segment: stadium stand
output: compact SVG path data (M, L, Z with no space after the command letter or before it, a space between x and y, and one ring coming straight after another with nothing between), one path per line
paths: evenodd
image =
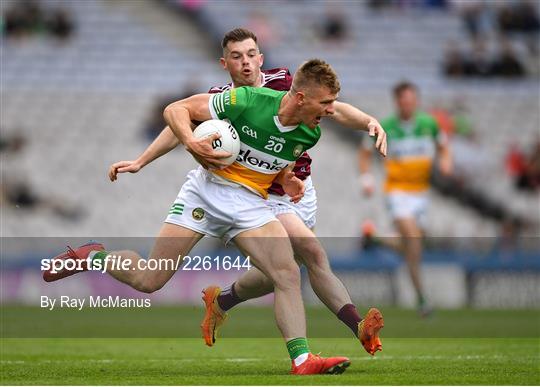
M209 85L223 82L224 78L212 55L212 47L194 26L176 22L186 14L171 15L166 11L141 2L138 6L130 2L66 2L77 24L76 32L68 44L60 46L43 38L22 42L3 39L3 104L2 130L15 127L27 128L31 143L24 157L13 162L28 169L27 174L40 190L51 192L69 192L69 183L77 171L85 170L85 175L103 196L113 195L118 201L127 191L137 212L127 216L114 200L102 200L93 193L76 194L88 215L78 226L57 229L52 225L41 231L49 235L92 234L153 235L165 210L189 165L194 165L182 152L176 152L174 164L167 157L151 168L162 171L176 164L183 164L182 169L174 168L175 182L163 181L171 172L143 173L135 179L121 179L121 189L102 180L106 165L117 159L134 157L145 145L136 137L157 96L176 93L194 76L202 91ZM479 173L472 184L527 217L538 196L518 192L513 188L509 177L501 178L500 173L510 141L526 147L538 130L537 94L533 87L536 80L526 82L461 84L449 82L440 76L437 69L445 41L465 35L459 17L443 11L421 9L404 12L375 12L360 3L348 3L344 16L350 32L343 46L329 47L315 39L316 20L320 20L326 11L324 4L317 2L307 10L300 6L277 7L266 6L258 10L268 16L279 30L279 37L272 45L271 60L294 69L302 59L320 54L337 68L343 83L343 98L357 104L373 115L382 116L390 112L391 103L387 90L397 80L404 78L412 79L420 85L425 106L432 101L465 95L480 144L489 150L490 166ZM342 143L345 138L328 130L314 153L315 162L314 175L320 199L318 231L323 235L356 236L359 219L373 205L364 201L357 191L354 148ZM434 201L432 214L436 214L432 228L436 235L469 235L466 230L474 229L482 235L493 235L497 226L464 208L458 222L446 222L446 214L455 214L455 208L449 209L448 201L441 198ZM219 35L233 25L245 25L255 6L247 1L244 8L231 7L221 2L207 3L203 10ZM141 208L137 198L145 196L140 186L163 187L155 194L155 200ZM14 235L9 230L18 222L37 223L36 214L14 216L6 225L6 235ZM345 199L336 201L333 188L339 180L352 182ZM90 131L93 139L82 152L76 142ZM385 218L383 204L379 201L374 206L380 210L372 217ZM98 230L92 230L92 225L108 213ZM129 227L114 223L117 216L122 216ZM30 236L39 229L20 225ZM38 163L46 152L51 163ZM59 169L65 170L64 176L55 176ZM520 200L507 201L509 194ZM40 165L40 171L31 171L35 165ZM515 137L518 122L520 137ZM417 19L419 13L430 17ZM504 106L504 114L495 114ZM350 216L352 207L358 216Z
M28 139L25 149L17 154L2 153L1 176L15 175L25 179L37 196L56 198L77 207L85 215L75 220L59 217L47 209L26 209L3 202L1 225L3 237L27 236L84 237L115 236L154 236L187 173L196 163L182 151L176 151L147 167L136 176L122 176L115 185L108 182L105 171L112 162L136 157L149 143L140 133L162 95L174 95L195 82L202 92L227 80L216 61L216 40L231 27L249 24L249 19L256 10L277 32L267 52L267 66L287 66L294 70L302 60L320 56L336 67L343 86L342 97L379 118L391 112L390 86L402 79L410 79L420 86L423 104L427 109L437 101L448 103L456 98L465 98L478 143L487 156L484 168L475 170L471 185L512 212L536 224L525 231L526 235L539 237L539 192L518 191L504 169L505 156L512 143L525 150L538 138L540 121L538 78L530 77L520 80L457 80L445 78L439 71L447 41L466 39L467 34L457 13L447 9L372 10L363 2L336 2L347 29L340 45L319 40L317 30L328 10L323 2L312 2L308 8L304 2L201 2L198 9L173 8L180 2L145 2L67 1L62 3L72 16L74 28L68 40L61 44L44 36L27 36L15 39L4 37L1 42L2 56L1 125L3 137L19 131ZM319 202L317 233L326 237L357 237L362 219L375 218L384 234L392 230L381 195L366 201L360 194L356 151L359 137L326 124L322 140L313 152L315 181ZM427 225L431 236L496 238L502 232L500 224L455 201L434 192ZM3 1L0 8L3 13L17 1ZM39 1L45 9L57 6L56 1ZM376 168L377 178L382 178L382 168ZM343 241L351 246L356 242L351 238Z
M144 122L159 94L176 92L189 82L199 78L204 86L225 81L213 58L208 53L208 47L189 23L181 24L176 17L168 17L167 12L148 4L141 9L124 2L65 2L65 6L73 13L78 28L71 41L61 46L42 37L27 37L23 40L2 39L2 131L7 133L21 127L28 138L28 147L24 153L15 157L2 156L2 173L24 173L39 193L68 197L82 207L87 216L75 226L51 217L49 213L39 213L7 207L2 218L4 236L127 235L153 235L189 167L194 165L184 153L178 152L169 163L170 173L164 173L145 182L128 179L122 182L127 190L113 194L117 187L106 182L106 167L117 159L134 157L146 145L138 138ZM137 210L139 215L118 223L112 221L126 211L119 209L118 204L134 193L141 204L150 191L158 195L149 205ZM93 192L76 188L83 179L93 185ZM111 199L105 203L96 193L100 192ZM156 213L156 217L150 221L145 210ZM51 6L56 2L40 2L44 7ZM17 2L2 2L4 8ZM178 172L177 165L183 165Z

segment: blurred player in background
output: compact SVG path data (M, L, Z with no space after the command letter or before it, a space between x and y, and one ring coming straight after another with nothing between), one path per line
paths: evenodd
M363 321L344 286L331 270L326 253L313 232L316 219L317 202L315 189L312 182L310 165L312 161L308 153L304 152L296 162L293 170L296 176L305 182L305 193L299 203L292 203L279 184L273 183L269 190L268 204L289 235L296 259L301 264L306 266L311 285L320 300L357 336L370 354L375 353L363 331L362 321L371 324L380 314L374 310L368 313ZM230 74L232 82L220 87L212 87L209 93L220 93L241 86L267 87L280 91L290 90L292 78L287 68L277 68L269 70L261 70L264 58L259 49L256 36L249 30L238 28L228 32L222 40L223 56L220 60L221 65ZM227 317L226 312L241 302L274 292L274 286L271 280L255 267L243 275L235 282L223 290L217 286L209 286L203 290L207 312L201 326L206 344L211 346L215 343L217 330ZM109 174L113 181L117 178L117 174L128 172L134 173L158 157L175 148L180 142L167 126L158 137L139 158L133 161L121 161L112 165ZM346 126L354 126L358 120L367 128L378 125L375 120L349 105L335 101L336 113L329 117ZM212 149L201 149L197 143L190 151L201 164L207 167L220 167L220 160L209 156ZM253 131L242 128L237 129L249 131L248 135L256 135Z
M393 94L397 109L396 114L392 115L381 122L388 136L389 152L384 164L386 172L386 181L384 187L388 208L399 233L399 238L376 238L373 224L368 220L363 226L364 245L368 246L373 243L380 243L402 253L407 265L412 283L416 292L419 315L428 316L431 310L428 304L420 276L420 267L422 256L422 248L430 178L434 160L437 155L438 161L437 166L442 174L447 176L452 173L452 161L447 139L439 129L434 118L418 109L418 92L416 86L409 82L401 82L394 87ZM362 189L365 195L373 195L375 187L375 180L370 172L371 164L371 153L369 141L363 141L359 154L359 162Z

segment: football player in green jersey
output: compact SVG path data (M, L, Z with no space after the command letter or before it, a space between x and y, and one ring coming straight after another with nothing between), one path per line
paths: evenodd
M208 119L208 115L196 115L201 111L206 114L205 105L209 104L212 118L227 118L237 127L248 126L257 136L252 137L243 131L239 133L242 143L241 152L252 152L267 165L271 165L271 160L281 157L280 161L299 157L300 153L292 152L299 146L308 149L313 146L320 136L319 124L322 117L336 114L334 105L339 89L335 75L327 64L318 60L312 60L302 65L296 74L290 92L276 92L268 89L238 88L214 96L198 95L171 105L166 109L165 116L171 128L183 143L188 143L192 137L189 119L203 120ZM214 170L212 173L228 181L233 181L263 196L270 185L268 178L268 170L262 171L259 163L249 163L241 155L233 165L221 170ZM271 267L265 267L268 262L259 262L254 264L273 282L276 301L276 314L278 323L283 321L283 313L294 316L296 322L303 321L303 309L281 309L281 300L286 296L276 283L276 275ZM383 327L382 317L378 311L373 310L373 315L366 325L365 345L372 354L381 347L377 332ZM267 148L268 140L273 136L280 136L288 146L283 148L283 152L279 155ZM370 128L373 133L379 135L375 147L386 154L385 134L380 126L375 125ZM292 336L282 329L285 338L295 337L301 330L299 325L290 321ZM350 126L366 128L365 115L361 115L362 119L351 119ZM255 236L273 236L265 233L253 235L250 231L244 231L243 235L251 239ZM262 242L259 240L253 240L254 246ZM289 291L288 297L298 295ZM243 237L242 242L247 243Z
M305 182L305 195L299 203L291 203L289 196L282 194L280 185L274 184L270 187L268 201L273 213L285 228L290 238L296 261L305 265L312 288L323 303L364 343L360 327L362 319L345 286L332 271L325 251L313 232L316 217L317 203L315 189L311 180L311 157L305 152L297 161L293 170L296 176ZM219 93L242 86L265 87L280 91L287 91L291 88L292 77L286 67L261 71L263 56L259 51L256 36L249 30L238 28L226 33L222 41L223 55L219 62L230 75L232 82L210 89L210 93ZM203 290L207 310L201 326L206 345L214 345L218 328L224 321L227 315L227 311L244 301L262 296L274 292L273 282L255 268L241 275L235 282L222 289L212 284ZM120 161L112 165L108 174L113 182L119 173L135 173L152 161L176 147L180 142L167 126L156 139L135 161ZM204 140L201 144L195 143L192 153L204 167L217 167L220 160L207 155L200 157L196 152L213 152ZM347 125L348 114L359 114L344 102L334 102L336 112L330 118ZM276 137L274 147L286 146L281 137ZM256 134L247 126L239 126L255 136ZM250 152L243 157L252 157ZM367 345L366 350L370 351L371 347ZM210 149L196 148L202 146Z
M416 86L409 82L399 82L393 91L397 112L384 120L382 124L386 131L392 148L385 160L386 180L384 188L389 209L399 234L399 238L374 238L374 227L369 220L363 224L364 245L377 241L403 254L416 295L419 315L427 317L431 312L423 287L420 274L420 267L422 256L422 243L424 223L428 201L428 192L430 184L430 176L436 157L438 162L438 167L442 174L450 176L452 169L452 161L447 139L440 131L434 118L418 109L418 94ZM365 195L372 195L374 188L373 179L370 173L370 164L371 150L367 143L359 150L359 159L362 187Z
M282 185L288 195L294 197L303 191L302 182L285 166L279 171L263 171L259 165L241 161L233 163L239 170L230 169L228 175L219 175L201 168L190 173L175 203L179 210L164 225L149 258L156 260L177 260L188 254L192 247L206 234L232 240L274 284L276 321L286 342L292 362L292 372L296 374L341 373L351 363L344 357L324 358L312 355L307 344L305 318L300 288L300 271L294 260L288 236L265 203L264 196L269 186L268 175L273 175ZM207 94L197 95L169 105L164 114L167 122L180 141L187 145L193 138L191 120L204 121L214 117L227 118L233 121L249 119L253 129L265 136L277 134L286 135L292 149L300 145L307 150L315 144L321 132L318 126L321 118L335 113L334 105L340 86L333 69L323 61L312 60L302 65L295 75L291 91L267 93L254 88L241 88L212 96ZM137 269L142 257L134 251L120 251L110 252L83 247L69 250L61 257L78 260L103 261L112 255L133 265L128 271L108 270L111 275L141 291L152 292L162 287L175 271L157 272ZM351 119L351 126L369 128L370 134L377 135L376 147L381 153L386 154L386 135L378 124L367 125L362 115L362 119ZM380 347L378 332L382 327L382 317L376 316L365 327L372 354ZM239 132L245 152L251 146L260 158L275 158L275 154L269 152L259 143L251 143ZM254 113L261 109L257 103L273 106L263 118ZM300 157L298 153L292 152L292 159ZM282 157L289 162L291 153Z

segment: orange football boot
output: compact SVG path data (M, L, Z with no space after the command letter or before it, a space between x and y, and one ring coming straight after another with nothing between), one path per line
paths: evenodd
M203 320L200 326L204 340L207 346L213 346L216 341L218 328L224 323L228 316L226 312L222 311L217 302L217 298L221 293L221 288L217 286L209 286L202 291L203 295L202 299L205 304L206 312Z
M362 321L358 325L358 336L361 343L365 349L369 354L374 355L376 351L382 351L382 344L379 337L379 332L384 326L383 316L379 310L375 308L371 308L367 313Z

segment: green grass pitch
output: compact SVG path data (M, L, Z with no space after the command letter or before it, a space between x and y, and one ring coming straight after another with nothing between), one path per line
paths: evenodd
M312 351L323 355L342 355L350 357L352 364L343 375L289 376L290 363L283 342L279 339L270 308L239 308L233 312L216 345L209 349L198 336L198 323L202 313L201 308L149 308L137 320L146 326L146 332L137 326L121 325L123 321L117 311L103 310L99 317L103 325L81 312L58 312L56 321L67 321L60 331L48 330L48 338L35 327L52 325L51 321L28 321L33 313L42 313L34 308L2 307L1 380L2 385L111 385L122 384L145 385L427 385L540 385L540 340L538 334L539 311L440 311L430 320L419 320L413 312L389 308L384 310L386 326L382 333L384 350L373 358L364 352L357 340L326 310L319 308L308 308L308 332ZM122 331L132 334L131 338L106 337L90 338L95 332L91 328L111 331L118 337ZM75 323L80 318L78 329L68 330L66 325ZM173 334L177 333L171 337L155 337L160 333ZM62 335L71 337L54 338Z

